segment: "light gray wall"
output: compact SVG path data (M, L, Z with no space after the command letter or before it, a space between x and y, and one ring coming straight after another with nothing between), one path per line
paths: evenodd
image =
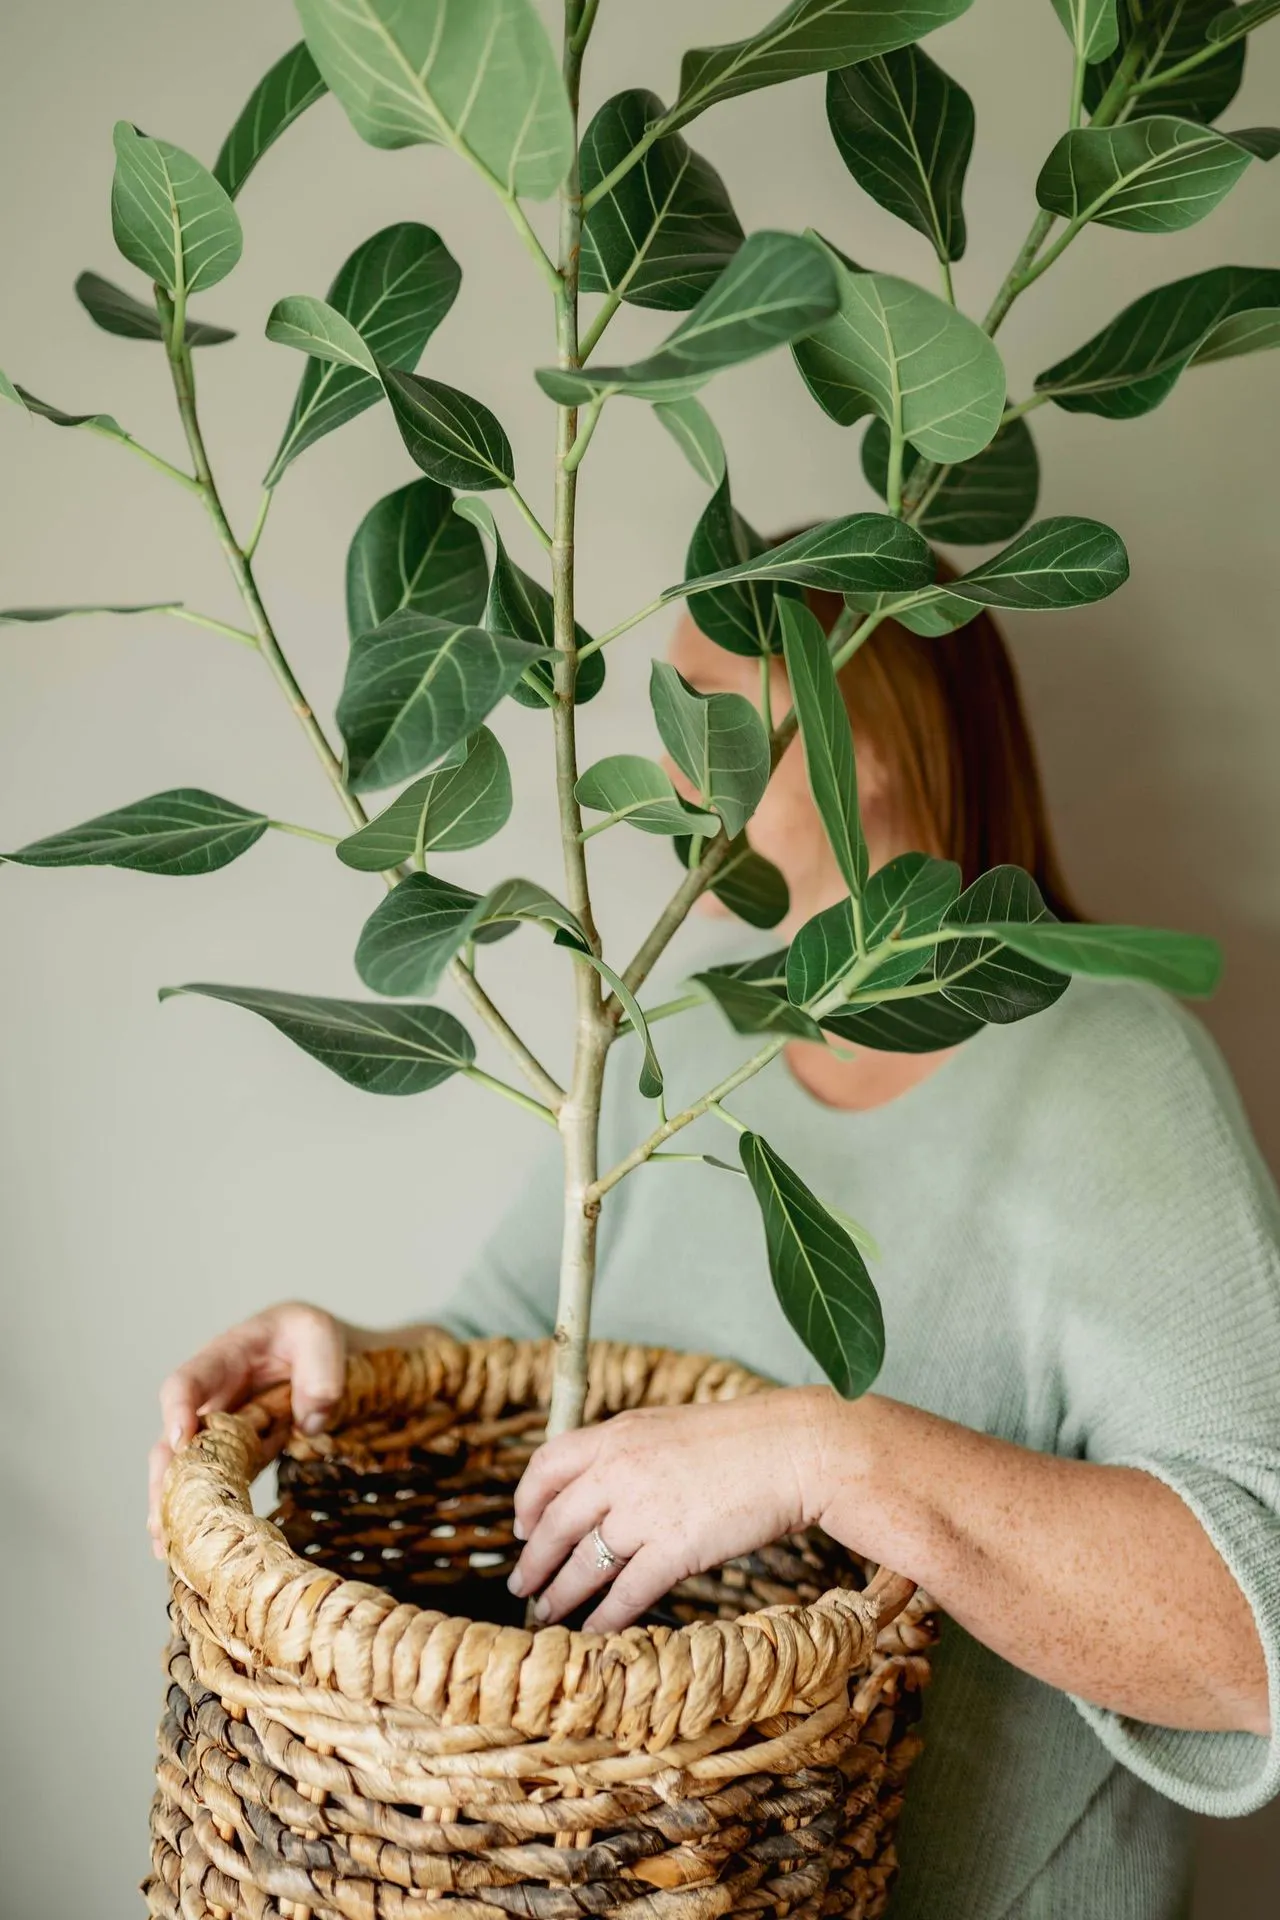
M0 1002L4 1007L5 1538L4 1914L121 1920L137 1911L164 1596L142 1532L141 1471L158 1377L207 1335L273 1297L301 1293L374 1323L429 1310L490 1222L493 1184L514 1181L534 1145L523 1117L467 1087L419 1104L359 1099L253 1020L205 1003L155 1004L159 983L204 978L343 992L369 886L310 844L272 835L248 860L200 884L108 873L5 872ZM1060 623L1012 622L1071 873L1094 913L1199 926L1224 938L1231 971L1207 1018L1230 1055L1265 1148L1280 1152L1275 975L1280 929L1274 832L1280 798L1272 470L1280 358L1207 370L1149 419L1118 426L1046 411L1034 423L1048 466L1045 509L1096 513L1124 531L1136 577L1116 600ZM69 410L112 410L138 437L178 455L160 353L98 333L70 297L77 270L117 271L108 217L112 119L121 114L210 158L253 81L296 34L285 0L7 0L0 74L2 365ZM497 207L443 152L372 153L327 102L293 132L243 194L246 258L200 310L241 330L240 342L198 356L212 452L243 528L299 373L297 358L259 342L269 304L285 292L322 290L348 249L379 225L410 216L437 225L465 266L464 296L431 348L432 371L486 397L512 431L528 493L545 507L549 412L528 371L550 356L545 295ZM258 661L215 636L153 618L6 630L0 667L2 842L9 846L165 786L191 782L326 830L341 824L320 775ZM196 504L108 444L4 413L2 603L169 598L236 619L236 606ZM983 0L933 45L977 98L981 139L968 200L976 237L957 277L961 301L982 306L1030 220L1032 180L1067 101L1065 46L1047 0ZM262 552L261 580L302 678L327 715L342 675L341 573L346 540L365 507L412 472L383 410L309 452L287 476ZM816 82L717 109L695 140L726 171L746 227L815 225L862 260L928 277L924 246L852 188L827 138ZM1016 313L1003 337L1014 391L1148 286L1220 261L1275 261L1277 179L1258 165L1211 222L1166 240L1096 232ZM609 624L677 575L701 490L649 417L619 404L593 450L584 516L583 617ZM764 527L868 505L855 442L816 413L781 355L714 388L743 508ZM681 45L730 38L770 16L770 0L603 0L588 100L643 82L669 94ZM507 836L450 868L467 884L516 870L554 879L544 725L516 712L502 719L520 799ZM1280 1825L1268 1817L1208 1836L1201 1918L1273 1913ZM562 1056L563 973L535 941L496 950L491 971L519 1017ZM609 695L583 721L588 756L646 742L645 659L660 622L613 656ZM667 849L633 835L625 875L602 873L605 927L624 946L671 880ZM1274 119L1280 98L1280 27L1264 39L1231 125ZM626 313L616 327L620 352L656 336L655 318Z

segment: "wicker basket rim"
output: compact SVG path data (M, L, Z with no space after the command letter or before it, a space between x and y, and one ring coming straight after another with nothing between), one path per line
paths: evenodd
M478 1673L483 1721L539 1738L555 1731L558 1705L572 1699L579 1722L583 1697L622 1685L644 1741L669 1723L673 1698L684 1701L680 1725L742 1724L823 1703L869 1658L877 1635L914 1592L910 1583L882 1570L863 1592L834 1589L817 1600L674 1629L636 1625L608 1635L549 1625L531 1632L401 1604L375 1585L343 1579L296 1554L275 1525L251 1510L251 1482L287 1441L292 1427L287 1384L268 1391L235 1413L213 1412L169 1467L162 1499L162 1528L172 1572L228 1654L249 1671L335 1688L354 1702L421 1709L446 1725L454 1722L450 1699L474 1701ZM547 1406L554 1353L552 1341L459 1341L439 1333L418 1347L350 1355L344 1394L330 1425L447 1403L464 1416L496 1417L509 1408ZM640 1406L726 1399L766 1390L771 1383L729 1361L601 1340L592 1344L587 1418Z

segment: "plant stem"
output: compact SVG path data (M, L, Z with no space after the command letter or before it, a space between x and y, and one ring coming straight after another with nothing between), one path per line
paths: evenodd
M578 662L597 652L623 634L664 608L669 602L664 598L658 598L579 649L577 655Z
M1081 48L1076 47L1074 55L1069 126L1074 130L1082 125L1084 89L1087 67Z
M608 397L608 393L602 393L589 403L585 410L581 425L565 460L566 469L572 473L579 467L593 437Z
M268 823L269 827L277 831L307 839L333 847L340 843L339 837L324 832L281 820L271 819Z
M651 123L640 140L620 162L582 199L581 210L583 214L589 213L596 204L610 193L668 130L667 123L669 116L664 116Z
M256 634L187 608L175 605L163 610L173 617L186 622L221 634L251 648L257 650L259 643Z
M507 1021L480 984L469 961L458 955L449 965L450 976L473 1008L500 1043L520 1066L531 1084L554 1113L561 1107L566 1096L564 1090L545 1068Z
M127 434L119 434L91 426L87 430L99 434L128 449L157 471L191 491L199 491L199 482L195 476L176 466Z
M605 297L597 314L582 335L580 342L580 356L583 363L587 362L623 302L623 293L616 288Z
M555 1127L557 1123L555 1115L550 1109L517 1088L471 1064L461 1069L465 1077L495 1093Z
M514 484L509 482L506 487L506 491L527 524L545 550L550 551L552 544L552 537Z
M1007 406L1002 419L1002 427L1025 415L1048 402L1050 395L1042 392L1035 392L1023 402Z
M597 1203L628 1174L651 1157L652 1153L668 1139L717 1106L736 1089L757 1074L775 1058L788 1043L789 1036L783 1035L775 1038L702 1097L665 1121L643 1142L594 1183L590 1197Z
M945 255L940 253L938 259L944 299L952 306L956 305L951 261Z
M264 488L253 528L244 549L246 559L252 561L260 542L274 497L274 488Z
M1055 221L1056 215L1046 210L1041 210L1037 215L1015 260L982 322L983 328L990 337L995 335L1022 288L1022 276L1034 261Z
M901 518L903 507L903 469L905 445L901 427L891 429L886 487L886 503L888 512L895 517Z

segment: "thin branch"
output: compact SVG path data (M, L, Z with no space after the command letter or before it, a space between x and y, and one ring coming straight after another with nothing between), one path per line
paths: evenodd
M1022 417L1048 402L1052 396L1047 393L1034 393L1023 402L1006 406L1002 421L1002 427Z
M617 638L670 604L665 598L658 598L579 649L577 655L579 663L588 656L599 651Z
M511 1026L480 984L472 967L459 955L449 965L450 976L493 1035L519 1065L529 1081L553 1113L558 1112L565 1099L565 1092Z
M580 465L592 440L608 397L606 392L597 396L585 409L581 424L571 447L565 457L566 471L575 472Z
M269 828L291 835L301 837L333 847L340 845L340 837L283 820L272 819L268 821Z
M558 1125L555 1115L550 1109L517 1088L473 1065L459 1069L466 1078L484 1087L548 1123L554 1128Z
M181 606L175 605L164 609L170 616L221 634L253 649L257 650L259 643L256 633L229 624L215 618Z
M582 361L587 363L623 302L624 295L621 289L615 288L607 294L592 321L582 335L580 343L580 353Z
M274 497L274 488L264 488L253 528L244 549L246 559L252 561L260 542Z
M590 1190L589 1198L597 1202L633 1170L644 1163L667 1140L716 1107L735 1090L757 1074L775 1058L788 1043L790 1036L782 1035L777 1037L698 1100L665 1121L645 1140L606 1174L598 1179Z
M653 121L640 140L618 164L582 198L581 206L584 216L619 184L660 138L667 133L670 114Z
M530 528L545 550L550 551L552 544L552 537L513 482L506 485L506 491Z

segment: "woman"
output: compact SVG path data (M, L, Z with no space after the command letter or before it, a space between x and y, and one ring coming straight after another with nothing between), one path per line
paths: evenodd
M1155 991L1078 981L1051 1011L1014 1028L989 1028L957 1050L917 1056L791 1044L785 1065L738 1090L734 1115L760 1128L821 1194L877 1231L889 1354L877 1392L846 1405L826 1388L762 1282L758 1226L739 1182L687 1164L645 1168L614 1191L603 1221L596 1329L601 1335L724 1352L788 1385L740 1405L645 1411L549 1443L532 1461L516 1498L522 1554L511 1583L550 1621L591 1600L590 1627L619 1628L678 1579L809 1523L921 1583L948 1615L904 1822L894 1920L1178 1920L1189 1894L1188 1809L1227 1815L1255 1809L1280 1788L1280 1277L1276 1201L1219 1058L1198 1025ZM960 861L966 876L1006 860L1029 868L1056 910L1068 914L1012 668L986 616L952 637L927 641L884 626L844 672L873 868L912 846ZM318 1431L340 1390L345 1349L422 1338L423 1328L371 1333L298 1305L274 1308L214 1342L165 1383L153 1481L204 1407L222 1407L287 1376L301 1426ZM558 1179L536 1181L459 1295L448 1324L462 1334L542 1335L552 1329L559 1222ZM789 878L793 929L844 893L793 746L752 823L752 840ZM684 1017L664 1048L672 1101L706 1091L741 1055L742 1045L711 1010ZM757 665L713 647L687 619L674 642L675 664L698 686L757 692ZM604 1124L606 1166L649 1130L629 1072L614 1074ZM600 1572L593 1529L615 1560Z

